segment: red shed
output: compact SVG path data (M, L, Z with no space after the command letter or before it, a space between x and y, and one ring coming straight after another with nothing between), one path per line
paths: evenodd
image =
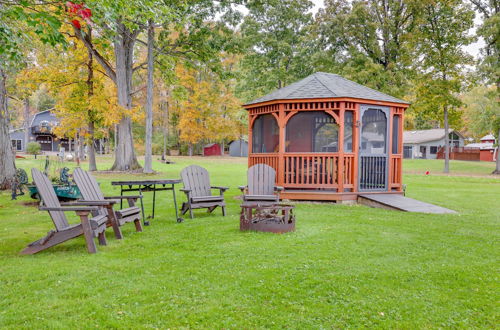
M221 147L219 144L213 143L212 144L208 144L203 147L203 155L206 156L218 156L222 155L221 151Z

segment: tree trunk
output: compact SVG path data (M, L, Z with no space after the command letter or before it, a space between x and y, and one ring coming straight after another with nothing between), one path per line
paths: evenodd
M224 156L225 142L226 141L222 140L221 145L221 156Z
M500 128L499 128L497 137L497 141L496 158L496 167L495 171L492 172L492 174L500 174Z
M146 107L146 124L145 131L146 129L145 144L145 156L144 173L153 173L152 164L152 148L153 118L153 84L154 62L154 30L153 23L151 20L148 22L147 55L147 84Z
M89 138L88 145L89 171L97 171L94 142L95 140L95 125L93 111L89 106L88 115L88 131L90 136ZM87 89L88 100L90 101L94 93L93 77L93 52L89 49L87 49L88 60L87 65ZM90 43L92 39L92 30L89 25L87 36Z
M25 127L24 134L24 143L23 148L26 153L27 147L28 142L29 144L29 139L30 133L29 135L30 123L30 106L29 99L27 96L24 100L24 129Z
M90 121L88 125L90 137L89 145L88 149L89 163L89 171L97 171L96 160L94 142L95 141L94 136L95 125L93 121ZM102 150L102 143L100 143L100 147Z
M74 142L75 140L74 153L77 166L80 166L80 144L79 133L76 133L75 135Z
M0 190L10 189L16 177L15 157L10 140L9 129L10 124L9 119L7 103L6 74L0 66Z
M164 160L166 159L167 147L168 138L169 120L169 107L168 98L167 100L164 104L165 107L163 125L163 146L162 159ZM168 97L168 90L167 88L166 96Z
M444 119L445 139L445 158L444 173L449 173L449 156L450 152L449 135L449 129L448 114L448 110L446 104L444 107Z
M79 157L81 161L84 161L86 156L85 151L85 142L82 134L80 129L79 136Z
M125 110L125 114L117 126L116 147L115 154L115 160L111 170L125 171L130 170L140 169L141 167L137 160L134 148L134 143L132 133L132 123L129 113L132 107L132 99L131 95L132 91L133 55L133 51L136 34L128 29L119 19L117 25L118 34L115 38L114 44L114 48L116 64L116 81L118 100L119 105Z
M192 143L189 143L188 148L188 155L191 157L193 154L193 147Z

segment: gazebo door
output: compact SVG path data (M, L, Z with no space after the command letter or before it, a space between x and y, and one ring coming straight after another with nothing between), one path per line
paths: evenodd
M388 128L389 108L380 106L362 105L360 108L361 114L359 157L359 191L387 191L388 179Z

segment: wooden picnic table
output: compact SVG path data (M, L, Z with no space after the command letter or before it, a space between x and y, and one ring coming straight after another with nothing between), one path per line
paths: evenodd
M138 180L116 181L110 182L114 186L120 186L120 196L123 196L123 192L139 192L140 196L144 192L153 191L153 196L152 215L147 217L150 219L154 219L155 212L156 192L161 191L171 190L173 195L173 200L175 211L176 218L177 222L181 222L184 220L178 216L178 211L175 190L175 184L178 184L182 181L179 179L160 179L156 180ZM146 221L143 202L143 200L141 197L141 208L143 220L145 225L149 225L149 221ZM121 206L122 208L122 201Z

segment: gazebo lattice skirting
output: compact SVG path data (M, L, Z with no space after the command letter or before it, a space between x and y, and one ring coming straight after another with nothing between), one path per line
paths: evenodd
M261 163L269 165L277 171L276 183L285 188L282 197L289 199L316 200L355 200L359 194L376 193L402 193L402 148L403 114L409 103L360 85L336 75L324 73L316 73L302 80L245 105L249 115L249 166Z

